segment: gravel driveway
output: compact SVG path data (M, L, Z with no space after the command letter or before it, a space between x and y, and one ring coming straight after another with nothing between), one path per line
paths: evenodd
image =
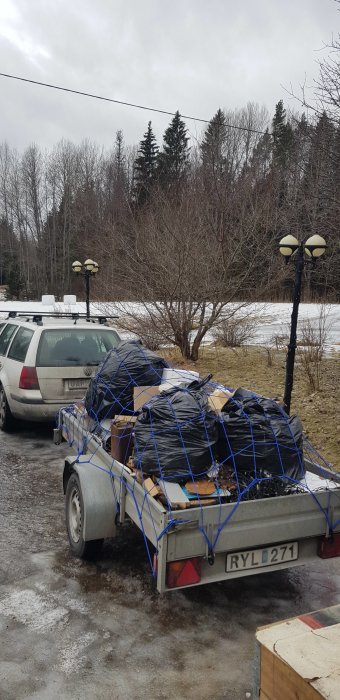
M125 525L116 541L105 545L101 559L95 564L86 564L75 559L69 553L64 524L64 502L61 485L63 458L69 451L68 446L53 446L51 429L32 426L12 435L0 434L1 466L0 499L0 700L75 700L138 700L149 699L203 700L242 699L251 691L254 634L257 627L291 616L338 603L340 598L340 560L321 561L312 566L167 594L161 597L154 589L142 539L137 529Z

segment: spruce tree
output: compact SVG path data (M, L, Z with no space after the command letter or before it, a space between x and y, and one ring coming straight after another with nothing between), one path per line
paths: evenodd
M286 111L284 108L282 99L276 105L274 117L272 123L273 145L273 164L276 169L286 170L288 161L293 142L293 131L289 122L287 122L286 115Z
M287 200L288 194L288 185L290 177L291 164L294 140L294 134L291 124L287 122L286 113L281 99L276 106L274 117L272 123L273 146L272 157L272 168L277 196L277 205L281 208Z
M225 143L227 132L226 121L225 116L222 110L218 109L215 115L210 121L205 133L201 146L201 154L204 170L207 176L219 176L223 174L225 170L226 159L224 155Z
M311 135L309 156L305 171L303 183L304 191L304 198L308 205L308 218L313 232L320 232L320 226L324 226L326 222L326 214L331 210L334 197L334 186L338 181L339 174L338 157L334 157L336 152L335 149L337 145L337 130L333 123L328 116L326 112L323 112L316 124ZM327 223L326 225L326 235L327 233Z
M134 176L134 199L138 205L143 205L148 201L152 188L155 183L157 175L157 164L158 148L154 134L151 125L151 121L149 121L147 130L143 138L140 143L138 151L138 155L135 161Z
M182 181L186 174L188 169L189 152L187 130L184 122L180 116L179 111L177 111L165 132L163 138L163 149L158 158L158 165L160 180L163 186L168 187L179 185Z

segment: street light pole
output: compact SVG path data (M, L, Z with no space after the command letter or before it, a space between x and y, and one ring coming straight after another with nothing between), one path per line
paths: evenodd
M297 251L293 297L293 307L291 317L290 339L289 341L286 362L286 371L283 404L284 409L288 415L290 414L291 398L293 386L295 356L297 344L297 328L298 314L301 295L302 274L304 267L304 254L303 243L301 243Z
M90 280L91 272L87 270L86 269L84 273L85 281L86 301L86 320L90 322Z
M315 267L316 259L325 252L327 246L325 240L320 236L315 234L300 243L295 237L289 234L282 239L279 244L280 253L285 257L287 264L291 258L295 263L295 275L293 297L293 305L291 319L290 337L286 360L286 371L283 404L284 409L288 415L290 414L292 390L293 390L294 370L295 356L297 344L297 327L299 307L301 295L302 275L305 263L310 261Z
M90 322L90 277L95 276L98 271L98 264L91 259L87 259L84 264L84 271L82 271L83 264L77 260L72 263L72 269L77 275L81 274L85 279L85 290L86 312L86 320Z

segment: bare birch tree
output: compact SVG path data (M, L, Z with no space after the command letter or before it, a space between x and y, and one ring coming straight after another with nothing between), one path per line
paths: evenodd
M171 199L161 190L155 192L152 207L130 220L131 232L125 239L125 255L120 264L119 279L121 287L125 287L127 298L135 304L121 302L117 307L121 316L127 319L126 327L131 328L131 319L147 318L150 324L162 335L165 342L177 345L185 358L197 360L200 346L209 331L228 315L232 315L252 300L255 289L259 290L258 268L266 254L266 242L259 237L257 224L262 215L254 201L252 209L247 210L247 203L237 202L238 225L236 221L236 212L229 211L231 223L228 228L215 227L210 220L209 205L203 191L197 196L197 183L190 182L180 202Z

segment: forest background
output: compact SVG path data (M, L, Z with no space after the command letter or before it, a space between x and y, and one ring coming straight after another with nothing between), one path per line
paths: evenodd
M99 145L86 141L79 146L62 140L49 152L43 152L33 143L21 155L4 142L0 148L0 284L7 284L9 298L34 299L45 293L60 295L82 287L79 280L72 279L71 262L90 256L100 264L100 271L93 289L96 298L138 300L144 278L144 298L163 298L165 280L155 278L165 274L173 293L181 275L186 274L191 290L209 277L210 301L217 293L223 297L223 288L229 297L231 280L235 298L286 300L290 294L289 275L283 270L278 250L278 240L289 232L299 239L317 233L327 238L327 257L313 274L307 273L304 300L340 300L340 250L338 233L340 201L340 127L325 111L307 120L305 113L287 115L281 100L270 123L267 110L253 103L232 112L218 109L197 142L190 141L185 123L177 111L165 133L162 146L158 147L150 122L138 147L125 146L122 129L118 131L111 152L104 152ZM164 265L162 272L159 268L160 256ZM193 285L192 275L199 278Z
M21 154L4 142L0 147L0 284L7 285L7 296L13 299L39 299L42 293L54 293L57 298L72 291L83 297L83 283L72 272L72 262L90 257L99 264L99 272L91 287L91 299L141 302L154 328L162 325L165 337L176 343L184 356L194 356L205 334L223 319L231 301L238 307L251 301L283 301L291 298L292 270L282 264L277 245L282 236L290 233L302 240L316 232L327 240L327 254L315 268L304 266L303 301L340 302L340 246L338 233L340 200L340 43L334 39L328 58L320 63L320 77L314 88L312 109L303 89L299 98L303 111L287 113L282 100L276 105L272 118L265 108L253 103L236 110L218 109L197 139L190 138L186 123L177 110L165 131L162 144L157 144L150 120L139 145L126 146L122 129L117 131L111 151L106 152L98 144L86 141L79 145L62 141L49 151L42 152L37 144L32 144ZM196 329L197 349L188 346L192 328Z

